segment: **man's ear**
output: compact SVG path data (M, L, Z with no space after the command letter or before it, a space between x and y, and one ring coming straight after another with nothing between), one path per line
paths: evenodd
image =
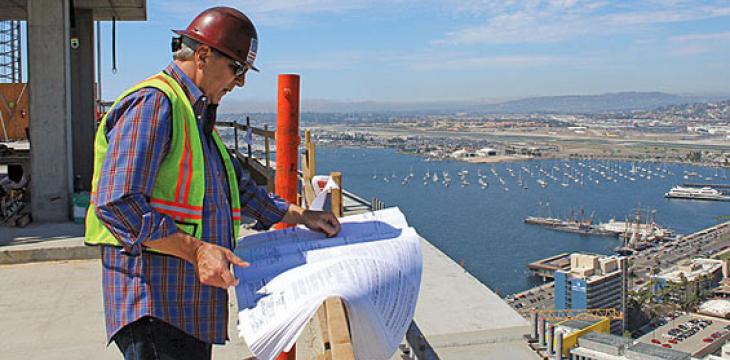
M209 59L212 54L212 53L211 49L207 46L200 46L196 49L195 53L195 57L197 61L198 68L201 69L205 66L206 63Z

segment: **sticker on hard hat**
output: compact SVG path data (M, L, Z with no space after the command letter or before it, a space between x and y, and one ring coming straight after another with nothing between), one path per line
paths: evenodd
M256 38L252 38L250 43L250 47L248 53L247 59L247 63L252 64L253 64L256 58L257 50L257 40Z

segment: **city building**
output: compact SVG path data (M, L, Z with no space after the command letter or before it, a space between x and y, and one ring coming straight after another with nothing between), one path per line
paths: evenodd
M587 319L570 319L556 324L555 329L555 334L562 334L562 346L555 348L561 348L564 356L569 356L570 350L575 347L581 337L588 334L601 333L609 334L610 330L610 320L607 318L599 318ZM558 338L555 335L553 339Z
M573 360L680 360L690 360L692 356L688 353L668 348L650 345L639 342L635 342L630 339L619 336L594 332L581 336L578 340L578 346L570 350L570 359Z
M699 306L697 312L704 315L716 317L726 319L730 319L730 300L726 299L713 299L705 302Z
M555 270L555 282L554 295L555 301L555 309L616 309L623 312L626 307L626 272L627 268L625 258L616 256L607 256L584 254L570 254L570 270ZM612 330L619 333L625 324L612 324Z
M543 281L547 281L549 279L554 279L554 275L557 270L561 270L570 271L570 253L561 253L561 254L542 259L528 264L528 268L531 272L533 276L540 277Z
M667 270L653 276L653 290L658 299L673 302L683 302L703 297L708 294L718 285L721 278L721 272L723 264L722 260L697 258L699 259L684 260Z
M727 344L723 345L719 354L713 355L709 355L703 360L726 360L730 359L730 343L725 343Z

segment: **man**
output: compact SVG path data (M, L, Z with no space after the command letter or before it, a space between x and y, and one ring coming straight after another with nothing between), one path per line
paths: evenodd
M100 124L95 141L95 163L92 184L92 204L87 215L86 244L100 245L103 271L102 283L108 340L116 343L126 359L206 359L211 357L211 344L224 344L227 339L227 288L237 284L230 270L230 265L246 267L247 263L232 253L242 213L257 220L257 228L265 229L277 222L301 224L332 237L338 233L340 224L332 214L305 210L268 194L242 175L237 163L231 159L214 127L217 107L222 98L236 87L243 87L248 69L256 70L257 33L251 21L241 12L232 8L219 7L206 10L197 16L186 30L174 31L181 37L173 38L173 62L162 72L136 85L119 97Z

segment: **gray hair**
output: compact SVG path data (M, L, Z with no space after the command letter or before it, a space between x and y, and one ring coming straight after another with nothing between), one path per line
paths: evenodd
M181 45L180 49L176 51L174 51L172 55L174 60L183 61L185 61L192 60L195 52L195 50L183 42Z

